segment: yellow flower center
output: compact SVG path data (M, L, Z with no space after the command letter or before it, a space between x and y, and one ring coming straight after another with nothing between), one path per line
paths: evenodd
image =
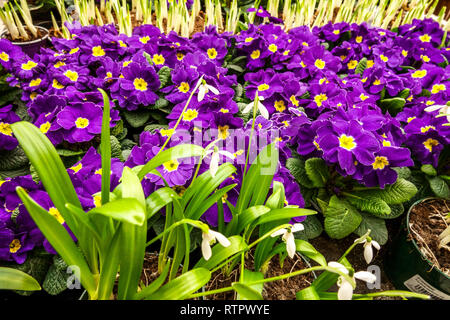
M300 64L304 69L306 66L304 62L302 61L301 60Z
M124 66L122 67L127 67L132 61L133 60L127 60L129 61L124 61L122 65Z
M430 60L430 58L426 55L422 55L420 56L421 58L424 62L429 62Z
M145 37L140 37L139 40L141 43L146 44L150 39L150 37L148 36L143 36Z
M412 72L412 77L415 78L422 78L426 76L427 75L427 71L425 70L416 70L413 74Z
M333 33L336 35L340 34L340 30L339 29L335 29L334 31L333 29Z
M55 65L54 63L54 67L57 68L62 67L60 66L65 66L66 65L65 62L61 61L58 61Z
M35 79L31 80L29 86L32 87L40 85L42 81L40 78Z
M85 118L79 117L75 122L77 128L81 129L86 128L89 124L89 120Z
M258 86L258 91L265 91L269 89L270 87L268 84L264 83Z
M78 47L71 49L69 52L69 54L73 54L79 51L79 48Z
M53 88L58 89L62 89L65 87L55 79L54 78L52 85Z
M180 92L187 93L190 89L190 87L188 83L186 82L182 82L178 88Z
M430 130L435 130L435 127L430 125L423 127L421 127L421 132L424 133Z
M245 40L246 43L248 43L252 41L253 41L254 38L250 37L247 37Z
M315 101L318 107L322 106L322 102L326 101L328 98L325 93L324 95L323 93L318 95L317 94L314 98Z
M68 70L64 72L64 75L71 80L71 81L76 82L78 78L78 73L74 71L70 70Z
M425 34L419 37L419 39L423 42L430 42L431 38L428 34Z
M370 97L366 95L365 96L362 92L361 95L358 97L363 101L364 101Z
M194 109L187 109L184 113L183 111L182 117L183 121L191 121L196 118L197 118L198 114L198 111Z
M434 94L440 92L440 91L444 91L446 90L446 86L443 84L436 84L434 85L433 86L431 92L432 93Z
M16 253L19 249L20 251L21 245L20 241L19 239L15 239L10 243L9 248L10 253Z
M166 171L171 172L177 170L177 169L179 165L178 161L174 159L175 160L170 160L164 163L163 165Z
M408 124L410 122L416 118L415 116L411 117L408 117L407 120Z
M4 61L4 62L8 62L9 60L9 55L5 52L1 52L0 55L0 59Z
M254 59L258 59L260 56L260 50L254 50L251 54L251 58Z
M291 103L295 106L298 106L299 104L299 102L293 94L290 98Z
M275 101L274 105L275 109L279 112L283 112L286 108L285 104L283 100L278 100L276 101Z
M380 58L381 60L385 62L389 61L388 60L388 57L387 57L382 54L381 53Z
M387 140L383 140L382 145L386 147L390 147L391 146L391 142Z
M224 113L229 113L229 109L223 108L222 107L219 111L219 112Z
M105 51L103 50L101 46L96 46L92 48L92 55L96 57L103 56L105 55Z
M367 60L366 64L366 68L370 68L374 66L374 61L372 60Z
M178 52L177 55L177 60L181 61L182 59L183 61L184 55L184 54L180 52Z
M120 47L127 47L127 45L121 40L117 41L119 42Z
M175 130L173 129L161 129L160 132L161 135L164 136L169 136L173 135L173 134Z
M357 36L355 39L357 43L361 43L363 39L363 37L361 36Z
M423 144L428 151L431 152L432 152L433 147L439 145L439 142L437 140L430 138L428 139L424 142L423 143Z
M381 83L379 79L376 79L373 83L373 85L380 85Z
M46 134L49 130L51 126L52 125L48 122L44 122L46 123L41 124L39 128L42 133Z
M229 133L228 131L229 127L228 125L223 125L225 126L218 126L218 134L220 139L226 139L228 137Z
M344 134L343 134L338 138L339 142L339 146L347 150L351 150L355 148L356 146L356 144L353 137L352 136L348 136Z
M427 101L426 100L426 105L429 106L433 105L434 103L435 105L435 101L431 100Z
M156 65L161 65L165 63L165 57L164 59L163 55L159 54L155 54L154 56L153 54L152 60L155 64Z
M21 66L22 69L25 70L30 70L37 66L37 63L31 60L30 59L27 63L23 63Z
M347 67L348 65L348 69L352 70L352 69L356 68L356 67L358 63L356 60L350 60L352 61L348 62Z
M62 224L66 221L64 219L57 208L53 207L52 207L47 211L54 217L55 217L60 224Z
M147 83L144 79L140 78L136 78L133 82L135 89L139 91L146 91L147 89Z
M102 203L102 200L101 195L95 195L94 197L93 195L93 200L95 207L101 207Z
M8 136L12 136L12 131L11 127L9 123L6 123L0 122L0 133Z
M80 163L76 165L71 167L70 169L74 171L76 173L82 169L82 166L83 168L81 161Z
M210 59L214 59L217 57L217 53L218 54L216 49L214 48L210 48L207 50L207 54Z
M274 44L270 44L268 48L269 50L270 51L274 53L277 51L278 47Z
M111 72L107 72L106 75L105 79L106 78L112 78L112 73Z
M321 59L316 59L315 62L315 66L320 69L323 69L325 66L325 62Z
M373 169L376 170L381 170L385 168L385 166L389 165L389 162L387 158L383 156L377 156L372 164Z

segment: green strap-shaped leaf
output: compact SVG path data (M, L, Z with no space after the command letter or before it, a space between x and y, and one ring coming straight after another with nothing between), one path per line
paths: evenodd
M204 268L196 268L178 277L162 287L154 293L146 298L149 300L181 300L187 298L191 294L195 292L203 286L210 280L211 276L211 272Z
M277 181L273 181L273 190L272 194L267 200L265 205L270 208L273 209L283 208L285 204L286 199L285 196L285 190L284 186L281 182Z
M118 295L118 299L132 299L137 291L139 281L142 270L144 260L147 234L147 224L145 208L146 208L145 197L139 178L130 168L125 167L122 176L122 198L133 198L139 202L143 209L144 223L140 226L132 224L126 222L122 222L121 230L120 251L120 273Z
M115 282L120 260L120 246L121 232L122 224L120 224L115 233L107 249L106 250L104 263L102 264L101 268L99 284L98 297L99 300L109 300L111 296Z
M261 205L257 205L249 208L244 211L235 218L237 222L233 229L227 230L227 234L240 234L245 228L246 227L253 223L256 219L265 214L266 214L271 211L271 209L265 206ZM229 225L231 229L232 224L229 224Z
M236 283L232 283L232 287L240 296L246 300L263 300L261 293L243 283L235 282Z
M146 211L139 201L134 198L121 198L107 203L99 207L94 208L88 212L89 215L100 214L113 219L117 221L126 222L138 226L142 226L146 218Z
M199 146L190 144L182 144L163 151L153 158L146 164L142 167L138 174L139 179L142 180L146 174L150 172L158 167L164 163L176 159L187 158L199 156L202 156L203 152L203 148Z
M12 268L0 267L0 290L15 290L34 291L41 290L39 283L32 277L26 273Z
M286 208L272 210L268 213L261 216L255 223L255 225L258 225L272 222L276 221L285 220L295 217L311 215L316 214L317 212L309 209L289 207L284 207Z
M80 270L80 281L91 296L95 296L96 286L93 276L85 260L67 231L55 218L32 199L23 188L18 187L17 192L20 198L23 202L29 213L40 230L53 247L60 255L68 265L76 265Z
M109 202L110 186L111 162L111 149L110 126L110 101L108 96L104 90L98 89L102 93L104 105L103 109L103 113L101 135L101 141L100 148L102 168L102 174L101 201L103 205Z
M146 199L147 213L147 219L149 219L155 214L162 208L173 201L173 199L179 198L178 194L172 189L168 187L164 187L159 189L154 192Z

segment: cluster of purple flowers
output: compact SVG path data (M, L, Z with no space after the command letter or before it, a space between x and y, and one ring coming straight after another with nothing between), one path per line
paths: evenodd
M26 260L27 253L37 247L43 246L50 253L57 254L53 248L45 238L32 219L25 207L16 193L16 187L20 186L26 189L31 197L51 214L67 229L75 240L75 236L71 233L58 209L54 206L50 198L41 183L37 183L28 175L0 181L0 260L9 261L14 261L20 264ZM101 158L94 148L90 148L81 161L77 162L67 170L74 186L81 203L84 209L88 210L101 205L101 177L102 173L101 164ZM119 159L113 158L111 168L111 191L118 185L124 165Z
M299 186L285 165L294 150L304 158L321 157L341 175L350 177L364 185L383 187L397 180L396 167L413 166L415 161L436 166L441 151L450 141L450 128L445 117L438 117L438 108L429 108L449 102L448 90L450 47L440 47L444 34L437 23L430 20L414 20L412 24L401 26L397 32L371 27L366 24L331 23L316 28L299 27L286 32L277 24L252 25L237 35L219 34L213 26L187 40L172 32L166 35L153 26L147 25L136 28L130 38L118 33L114 26L71 26L72 40L52 38L54 49L44 49L32 59L6 40L0 40L0 63L11 73L10 84L21 86L31 120L56 145L63 143L75 144L92 140L101 133L102 97L96 88L103 88L116 103L111 112L111 127L118 123L120 112L138 110L152 105L162 97L171 103L168 128L143 133L124 164L115 158L112 165L112 188L117 185L123 166L132 167L146 163L160 151L167 138L172 137L166 148L185 143L196 143L206 147L215 141L220 150L230 152L220 154L219 163L230 162L237 168L236 173L225 180L220 187L237 184L223 199L225 222L232 218L227 201L235 206L241 186L247 149L257 154L267 144L275 142L280 152L274 180L282 182L286 191L287 204L305 206ZM40 204L58 216L43 188L28 176L0 181L0 233L5 234L0 245L0 259L22 262L27 251L39 244L51 250L15 195L15 185L24 186ZM81 161L68 169L83 205L87 209L100 204L99 192L101 185L100 156L91 148ZM159 170L167 183L181 193L191 182L197 165L191 159L167 161ZM9 125L19 120L11 106L0 108L0 149L14 149L17 145ZM257 94L259 99L253 139L249 139L252 124L238 103L251 103ZM387 112L380 100L393 98L404 95L404 108L397 114ZM159 176L148 174L142 182L147 195L165 184ZM244 55L246 73L229 70L224 62ZM171 69L171 81L162 88L158 73L164 66ZM210 225L217 225L217 206L213 206L203 216ZM209 170L211 156L201 163L199 174ZM186 103L202 76L202 81L186 108ZM237 86L245 88L245 94L236 99Z

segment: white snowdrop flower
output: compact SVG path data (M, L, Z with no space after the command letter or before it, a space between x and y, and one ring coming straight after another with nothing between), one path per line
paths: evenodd
M447 121L450 122L450 106L446 105L433 105L423 109L428 112L432 112L438 110L439 110L440 114L445 115L446 115Z
M209 169L212 177L216 177L215 176L218 170L219 165L219 161L220 155L222 155L229 158L233 160L236 158L233 154L229 152L224 150L220 150L215 146L212 150L208 150L205 155L206 156L212 155L211 156L210 165Z
M198 102L202 101L207 93L210 91L217 96L219 93L218 89L212 86L207 84L205 80L202 80L202 84L199 86L198 97L197 95Z
M208 230L208 232L202 232L202 245L201 243L202 253L205 260L209 260L212 254L211 245L215 243L216 239L222 246L227 247L231 244L229 240L222 234L218 232L212 230Z
M368 263L369 265L373 258L373 251L372 247L373 247L378 250L380 250L380 246L378 242L374 240L368 241L366 239L363 245L364 247L364 258L365 258L367 265Z
M304 230L304 226L300 223L295 223L297 224L292 225L292 227L287 228L283 228L271 234L271 237L274 237L282 235L282 239L286 244L286 249L288 254L290 258L294 257L296 251L296 247L295 240L293 233L295 232Z
M242 112L245 113L249 113L252 109L253 111L254 103L256 102L257 104L257 108L261 114L265 119L269 119L269 113L267 109L267 108L260 102L264 100L264 97L260 96L259 95L257 100L258 101L253 101L246 106Z
M372 239L368 240L367 239L361 240L358 242L359 239L358 239L354 241L363 244L364 250L364 257L367 264L370 264L373 258L373 251L372 247L373 247L378 250L380 250L380 246L378 242Z
M338 291L338 300L351 300L353 295L353 285L342 276L338 278L337 284L339 288ZM376 276L370 272L364 271L360 271L353 274L353 280L358 279L364 281L368 283L374 283L376 280ZM343 265L337 262L328 262L328 266L339 270L341 273L349 274L348 269Z

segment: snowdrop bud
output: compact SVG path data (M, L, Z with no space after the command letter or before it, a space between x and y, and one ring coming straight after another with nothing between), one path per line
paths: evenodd
M380 245L374 240L370 240L372 241L366 241L364 244L364 257L366 261L367 265L368 263L369 265L373 258L373 251L372 246L376 248L378 250L380 249Z

